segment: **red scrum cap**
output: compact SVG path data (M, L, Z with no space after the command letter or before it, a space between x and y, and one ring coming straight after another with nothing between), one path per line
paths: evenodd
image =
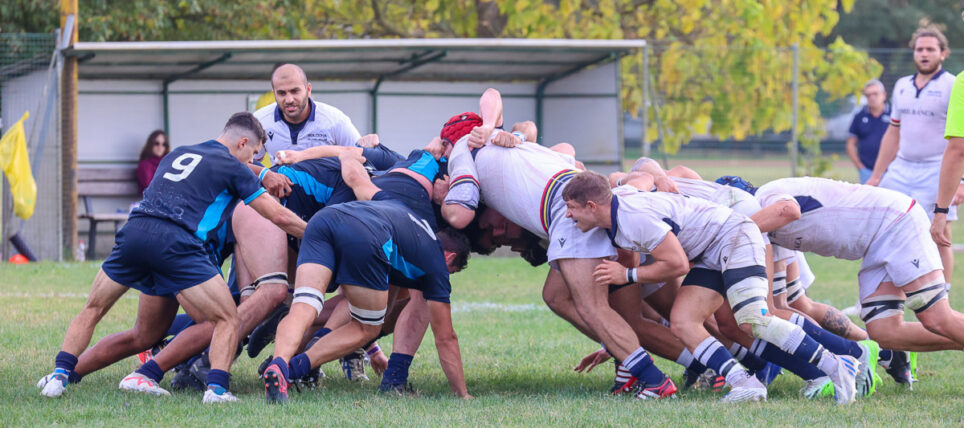
M471 112L465 112L450 118L444 125L440 133L440 137L454 144L461 138L466 135L475 127L482 125L482 120L480 116Z

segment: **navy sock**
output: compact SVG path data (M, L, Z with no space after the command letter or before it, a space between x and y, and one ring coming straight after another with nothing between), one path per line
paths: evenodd
M388 366L383 376L381 384L384 385L403 385L408 382L409 368L413 360L413 356L396 352L393 352L389 359Z
M290 381L292 379L289 375L289 364L284 361L281 357L275 357L269 365L277 365L281 371L283 376L284 376L285 380Z
M230 373L225 371L216 369L211 369L207 376L207 384L209 387L214 386L220 386L226 390L230 390Z
M718 374L726 377L733 368L738 366L738 364L731 354L727 350L719 341L712 337L709 337L698 345L693 353L701 363L714 370Z
M824 329L803 317L798 314L794 314L791 318L791 322L794 322L802 328L806 334L832 353L839 355L849 355L859 359L862 354L862 351L857 342L852 341L841 337Z
M296 355L289 360L288 366L291 379L299 379L301 378L310 372L311 368L310 360L304 352L300 354Z
M60 351L55 358L55 367L66 371L69 373L73 371L78 361L77 357L69 353L64 351Z
M889 368L891 362L894 354L892 350L885 349L881 348L878 354L879 363L886 368Z
M653 360L647 352L640 347L628 357L623 364L632 375L647 385L657 385L663 382L665 375L655 365Z
M755 372L763 370L766 368L767 361L766 361L746 348L735 342L730 349L730 353L745 367L749 370Z
M327 328L321 328L314 333L313 337L320 338L326 335L332 331L331 329Z
M804 359L798 358L782 350L778 347L762 340L756 339L751 347L751 352L764 359L788 370L805 380L812 380L826 375L813 364Z
M164 375L164 372L154 360L150 360L137 369L136 372L144 375L159 383L162 379Z
M68 383L71 384L75 384L80 383L83 377L83 376L73 371L71 371L68 376Z

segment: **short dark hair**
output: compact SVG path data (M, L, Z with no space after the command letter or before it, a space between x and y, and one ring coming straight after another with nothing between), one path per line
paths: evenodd
M258 140L258 144L263 144L267 138L266 134L258 119L251 112L239 112L232 115L224 126L223 131L227 132L232 129L247 133L251 136Z
M440 240L443 250L451 252L455 254L455 258L453 264L457 271L463 269L467 266L470 250L470 243L465 234L451 227L447 227L441 230L436 234Z
M917 40L922 37L932 37L937 39L939 44L940 50L943 52L949 50L949 45L948 40L939 28L933 24L929 24L919 28L915 31L909 44L910 49L915 49Z
M612 193L610 187L608 178L600 174L593 171L585 171L574 175L564 187L562 196L565 201L574 201L581 205L586 205L587 201L592 201L598 204L608 203L612 197Z

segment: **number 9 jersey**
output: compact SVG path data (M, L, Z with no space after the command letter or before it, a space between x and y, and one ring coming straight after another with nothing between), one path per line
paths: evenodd
M221 226L228 221L238 200L243 200L246 205L265 192L256 175L245 165L231 155L227 147L214 140L210 140L201 144L178 147L162 159L154 176L144 193L144 198L131 213L130 218L150 217L168 220L184 228L202 242L207 250L216 251L225 239L217 233L224 230Z

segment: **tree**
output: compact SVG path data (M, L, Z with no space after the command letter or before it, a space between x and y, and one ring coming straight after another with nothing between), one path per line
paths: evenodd
M673 151L697 134L707 132L719 138L741 138L766 131L782 132L792 127L792 46L799 46L799 129L805 142L814 146L822 130L816 97L819 90L834 98L857 93L864 81L880 72L880 65L836 36L822 50L813 43L817 37L828 37L839 20L838 0L362 0L237 0L232 2L209 0L131 0L120 3L108 0L81 0L81 40L154 40L284 38L499 37L615 39L648 39L652 45L651 72L665 130L663 145ZM623 60L623 102L628 111L638 112L641 100L640 57ZM840 0L841 11L850 11L855 0Z

